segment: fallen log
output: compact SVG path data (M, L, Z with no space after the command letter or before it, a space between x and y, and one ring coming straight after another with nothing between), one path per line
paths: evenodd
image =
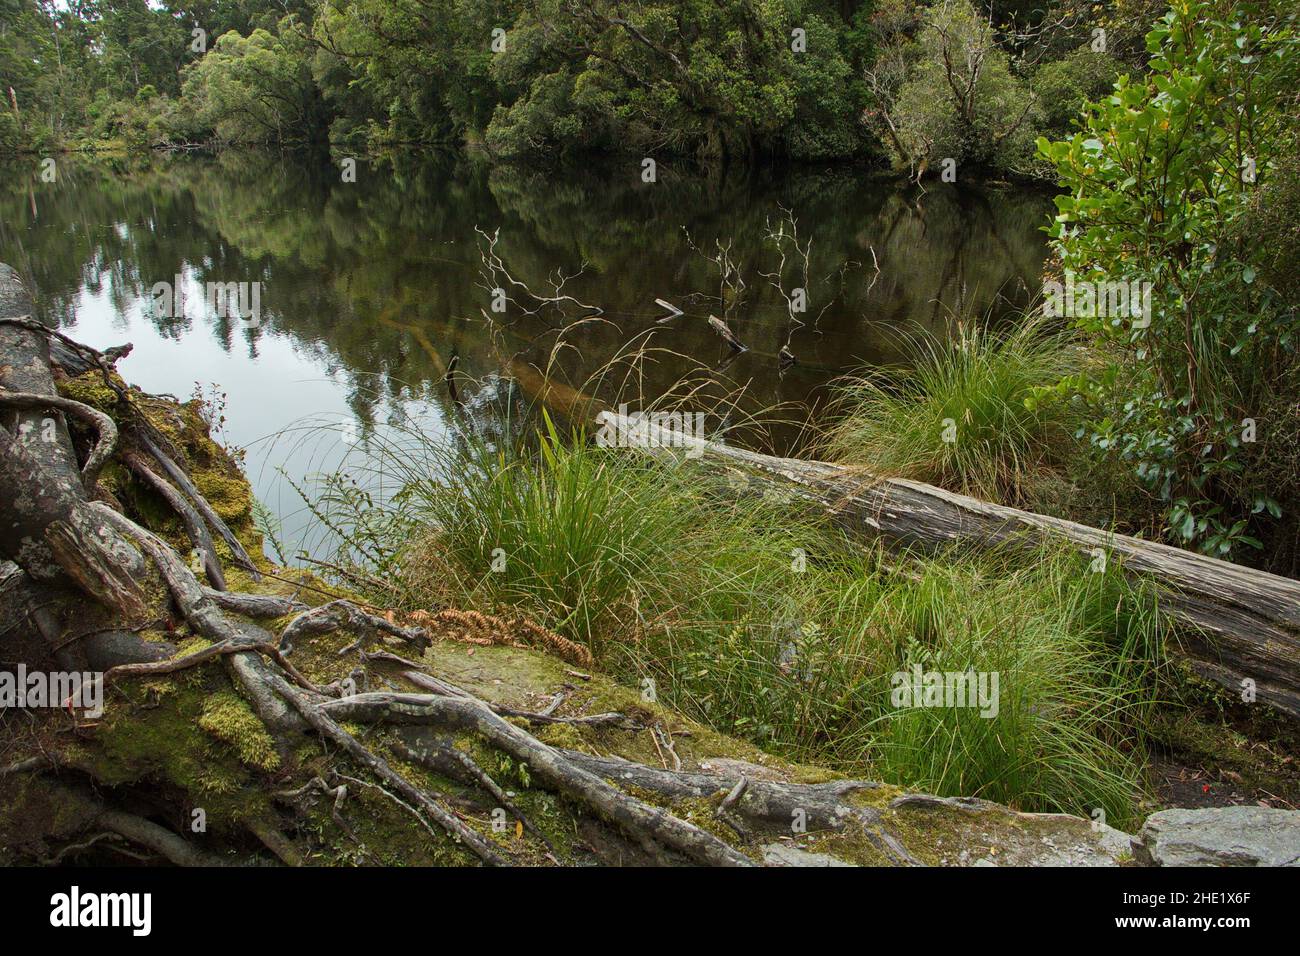
M855 531L884 541L892 549L931 553L954 546L984 549L1013 544L1032 549L1053 541L1068 541L1087 553L1119 563L1130 574L1159 585L1162 611L1180 626L1181 649L1198 673L1248 700L1247 693L1294 717L1300 717L1300 582L1165 545L980 500L915 481L874 476L826 462L773 457L663 429L653 423L602 410L595 419L607 436L622 436L611 443L671 454L684 450L730 463L754 482L775 483L830 512Z

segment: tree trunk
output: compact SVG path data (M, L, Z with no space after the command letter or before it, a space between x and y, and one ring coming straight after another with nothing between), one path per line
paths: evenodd
M135 644L136 660L153 660L166 649L128 638L119 629L99 626L111 619L128 624L138 623L146 608L150 571L139 552L90 510L77 460L62 412L53 405L43 408L28 401L16 406L3 402L6 391L32 396L46 395L57 401L49 360L48 340L41 334L18 325L0 323L0 486L10 490L4 520L0 522L0 561L12 561L24 574L7 577L6 595L15 602L13 614L26 615L57 661L120 660L126 644ZM16 272L0 263L0 320L31 316L31 301ZM39 584L65 596L79 592L94 600L74 614L67 611L68 602L41 600Z

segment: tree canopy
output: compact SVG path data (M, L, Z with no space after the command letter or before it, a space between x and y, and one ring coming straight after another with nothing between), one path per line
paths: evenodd
M1123 64L1086 44L1102 12L1076 10L1077 0L1057 0L1045 14L1022 3L956 0L639 0L223 0L0 0L0 72L14 92L0 118L0 148L16 149L117 141L136 146L186 142L306 144L327 141L351 149L409 144L474 144L503 159L550 158L596 151L630 151L733 160L773 157L801 160L870 159L915 169L947 159L1033 173L1033 137L1066 133L1087 98L1106 88ZM1100 11L1132 7L1136 0L1109 0Z

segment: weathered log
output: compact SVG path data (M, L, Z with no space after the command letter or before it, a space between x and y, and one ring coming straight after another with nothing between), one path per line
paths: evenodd
M686 449L736 466L746 478L769 490L772 483L828 511L853 530L880 539L893 549L932 553L955 546L982 549L1004 546L1034 548L1060 540L1121 565L1127 573L1159 585L1161 610L1180 626L1180 648L1198 672L1238 694L1253 686L1257 698L1292 716L1300 717L1300 582L1158 543L995 504L906 479L882 478L825 462L774 457L720 444L608 412L599 412L595 419L607 436L622 434L622 444L675 455L674 449Z

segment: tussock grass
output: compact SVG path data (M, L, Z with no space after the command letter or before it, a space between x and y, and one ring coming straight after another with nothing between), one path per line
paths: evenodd
M978 325L962 326L951 340L911 339L911 365L906 369L873 371L840 381L836 409L838 421L825 442L825 454L842 463L861 465L877 474L914 479L1008 505L1025 505L1037 497L1041 485L1070 454L1077 452L1073 437L1078 415L1066 401L1033 402L1036 388L1048 388L1083 367L1085 355L1066 333L1046 330L1042 321L1029 320L1001 335Z
M743 736L783 755L942 794L982 796L1026 809L1089 812L1099 806L1119 825L1133 818L1135 795L1142 790L1143 730L1150 712L1161 637L1149 595L1133 591L1115 569L1093 575L1085 558L1066 553L895 562L789 502L742 495L722 475L685 460L667 464L629 450L597 448L582 435L560 435L548 419L540 434L495 444L467 437L421 449L417 467L385 466L386 473L409 476L400 491L382 504L361 495L352 503L332 485L327 517L339 535L383 527L385 553L373 558L381 538L370 533L352 554L362 569L384 568L386 600L414 608L452 607L520 613L593 650L599 665L635 686L651 677L661 700L723 731ZM926 670L999 672L999 716L986 720L974 709L899 709L891 701L891 676L916 662ZM401 514L379 520L376 508Z

